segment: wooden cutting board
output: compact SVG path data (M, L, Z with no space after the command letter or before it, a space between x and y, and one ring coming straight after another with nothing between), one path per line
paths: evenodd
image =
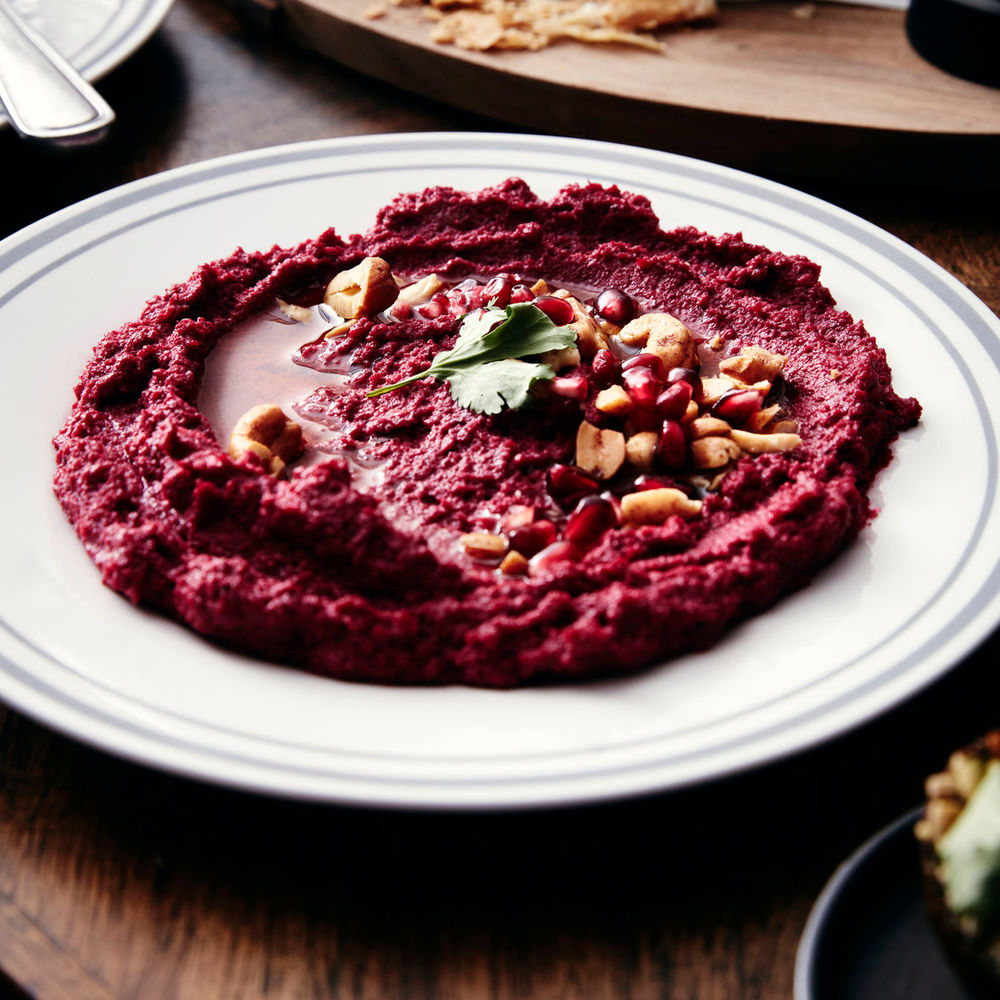
M469 52L429 41L430 24L419 7L394 7L376 20L365 16L371 0L283 0L284 22L292 38L358 71L452 105L540 131L619 141L695 155L774 175L803 173L822 176L885 177L993 183L1000 157L1000 90L960 80L932 66L914 52L905 37L903 12L878 8L807 2L756 2L726 6L713 23L660 33L661 53L623 46L561 42L541 51Z

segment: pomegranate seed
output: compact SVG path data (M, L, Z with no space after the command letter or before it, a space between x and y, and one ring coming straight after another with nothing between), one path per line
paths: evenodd
M526 285L520 284L515 284L511 292L510 303L516 303L531 302L535 297L533 292Z
M533 556L529 563L529 574L548 571L563 563L578 560L580 552L577 546L571 542L565 540L561 540L553 543Z
M436 296L424 304L414 308L414 313L422 318L430 320L439 318L450 311L447 307L436 301Z
M605 532L617 526L617 518L614 507L608 500L600 496L590 496L581 500L567 521L563 534L566 540L581 546L589 546L595 544Z
M535 511L533 507L524 505L513 505L506 510L501 520L501 530L508 534L516 528L521 527L534 521Z
M666 381L669 386L679 381L684 381L689 383L692 388L692 398L699 402L701 401L703 394L703 388L700 376L697 371L689 368L677 367L671 369L667 372Z
M670 477L659 475L639 475L631 487L631 492L640 492L646 490L669 488L680 490L691 498L697 498L699 494L698 489L680 479L676 480Z
M616 381L620 373L620 365L617 359L610 350L602 348L597 351L592 361L592 378L597 388L607 388Z
M557 326L569 325L573 320L575 315L572 307L567 300L553 296L543 295L534 299L533 304L541 310Z
M677 420L664 420L657 446L657 456L662 466L668 469L680 469L685 466L687 457L687 442L683 427Z
M612 288L601 292L594 301L594 310L603 318L619 327L624 325L636 315L636 307L634 302L628 295L617 289Z
M650 353L642 352L622 362L622 372L628 371L640 367L650 369L660 382L664 381L665 370L662 360L659 356Z
M608 490L606 490L599 495L608 502L612 506L615 516L615 521L616 525L622 524L621 506L619 498L615 494Z
M659 382L655 374L649 367L634 367L622 373L624 386L636 407L654 410L659 390Z
M745 390L733 389L723 395L712 407L710 411L712 415L720 418L737 427L742 426L752 415L760 410L762 405L762 396L760 392L752 389Z
M454 286L454 290L463 291L467 291L481 286L481 282L477 279L473 277L469 277L459 282Z
M549 470L547 476L547 486L549 494L564 506L572 506L585 496L598 493L598 481L575 467L562 464L555 464Z
M468 298L465 293L452 289L447 294L447 298L449 310L455 315L461 315L468 311Z
M397 301L389 310L390 315L396 319L401 321L410 318L412 312L412 308L409 303Z
M510 531L509 536L509 547L529 559L556 541L557 535L556 525L552 521L545 519L541 519L522 525Z
M637 492L648 490L666 488L677 488L677 484L673 480L661 477L643 474L637 477L633 485L633 490Z
M646 431L658 431L662 424L662 418L658 414L655 406L634 406L627 416L631 433Z
M692 398L693 390L689 382L682 380L675 383L658 395L656 402L656 410L661 419L678 420L683 416Z
M588 392L588 383L586 377L581 374L572 374L554 378L550 384L553 393L559 396L580 401L586 400Z
M476 284L467 288L462 288L459 286L447 293L454 303L460 302L464 305L465 311L470 312L484 306L486 302L483 286Z
M510 302L515 282L513 276L505 273L501 273L489 281L483 289L484 298L487 302L493 299L495 305L504 309Z

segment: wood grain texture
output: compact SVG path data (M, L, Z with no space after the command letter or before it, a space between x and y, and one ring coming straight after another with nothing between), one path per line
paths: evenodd
M329 808L246 795L152 772L84 747L10 711L0 713L0 970L0 995L52 1000L653 1000L790 1000L795 948L811 904L836 865L864 839L917 802L923 775L941 767L949 752L996 722L1000 636L933 688L852 735L766 769L674 794L586 809L481 815L420 815ZM372 132L503 128L499 121L462 112L362 76L271 35L256 34L214 0L178 0L158 37L99 86L119 113L118 127L104 145L57 155L23 145L8 130L0 135L6 190L19 192L0 203L0 236L107 187L204 158L284 142ZM790 175L787 162L768 170L883 226L946 266L1000 313L1000 204L968 190L826 182ZM333 208L317 208L317 229L333 222Z
M762 173L783 164L797 172L822 177L888 177L913 170L915 156L930 157L917 171L934 170L946 183L963 176L994 182L992 167L1000 157L1000 91L953 77L922 61L905 40L903 13L859 6L759 2L724 6L716 23L662 33L663 53L566 41L538 52L509 51L478 53L430 42L428 23L418 7L394 8L377 20L364 16L369 5L355 0L283 0L284 21L290 36L358 71L428 96L530 128L645 145L730 163Z
M597 94L618 98L624 110L630 100L764 118L931 133L1000 134L1000 92L961 80L931 66L913 51L905 37L902 12L870 7L820 3L804 6L783 2L757 2L724 6L714 23L661 32L662 53L622 46L561 42L538 52L517 51L473 52L429 41L430 23L418 7L391 8L382 18L366 17L368 6L353 0L284 0L285 13L306 43L358 69L378 67L377 75L390 72L388 53L398 64L393 81L427 86L426 77L455 78L464 63L488 72L487 81L463 96L463 101L502 100L517 103L532 79L562 87L563 101L590 104Z

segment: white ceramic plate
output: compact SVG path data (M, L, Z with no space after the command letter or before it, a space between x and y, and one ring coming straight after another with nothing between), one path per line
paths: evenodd
M6 428L0 507L0 697L45 723L108 750L176 772L259 791L339 802L402 807L485 808L593 801L681 786L753 766L841 733L895 704L937 677L986 636L998 619L997 423L1000 418L1000 322L942 269L876 227L804 194L718 166L625 146L517 135L410 134L341 139L251 152L172 171L111 191L47 218L0 244L0 426ZM923 423L898 442L895 461L876 484L875 501L884 511L851 549L806 589L731 633L719 646L623 680L504 692L460 688L396 689L330 681L220 652L181 627L135 609L104 587L51 496L52 438L68 412L73 384L100 335L139 314L146 299L235 248L294 244L333 224L344 235L367 229L377 209L398 193L437 184L476 189L519 174L544 196L570 181L614 182L649 196L665 227L690 224L713 232L743 231L748 239L817 260L840 305L865 321L889 354L899 392L918 396L926 408Z
M151 36L165 16L174 0L11 0L12 5L25 20L40 33L88 80L96 80L120 64ZM0 123L6 123L6 117L0 111Z

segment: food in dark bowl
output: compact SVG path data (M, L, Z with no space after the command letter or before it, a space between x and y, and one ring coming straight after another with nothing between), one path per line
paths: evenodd
M934 927L955 967L977 997L1000 997L1000 730L996 730L951 755L946 770L928 778L926 784L927 804L915 832L920 843L925 901Z
M518 179L473 194L438 187L395 199L364 234L343 239L331 230L299 247L233 255L205 266L100 342L77 387L73 411L57 439L56 495L108 587L229 647L333 677L391 683L461 683L496 686L627 673L714 643L727 629L806 583L846 547L875 514L867 494L898 433L918 420L919 404L894 393L887 357L861 323L837 307L814 262L748 243L738 235L711 236L691 228L663 231L646 198L597 185L570 186L544 201ZM315 389L291 401L264 397L223 433L206 419L200 387L214 347L281 304L281 322L326 315L326 328L279 362L315 377Z

